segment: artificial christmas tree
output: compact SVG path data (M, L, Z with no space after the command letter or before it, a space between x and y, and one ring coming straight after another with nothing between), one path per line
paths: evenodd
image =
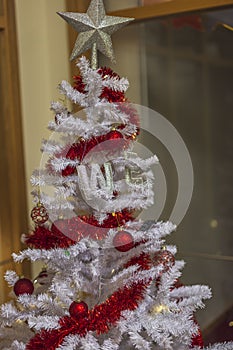
M44 168L34 172L31 182L41 190L33 192L36 203L31 215L35 225L33 232L22 237L29 248L13 256L16 262L21 262L25 259L44 262L46 266L34 281L34 287L30 280L18 277L14 271L7 271L5 278L15 293L15 300L1 306L0 348L28 350L82 349L86 350L97 349L107 350L126 349L203 349L201 333L194 317L195 310L203 306L203 299L209 298L211 294L207 286L183 286L179 281L184 262L175 260L176 247L165 245L165 237L175 230L175 226L169 222L142 221L136 218L138 210L146 208L153 203L153 176L151 165L158 162L156 155L145 161L132 152L135 141L141 129L137 112L125 97L128 81L107 68L98 68L97 49L113 59L110 35L130 20L106 16L102 0L93 0L86 14L63 13L59 14L80 32L72 57L73 58L92 46L92 65L84 56L78 60L80 75L76 76L73 87L64 80L60 85L60 90L71 102L80 106L82 110L76 113L59 102L52 103L51 107L56 117L48 126L60 137L43 142L42 151L49 155ZM208 349L233 349L233 343L212 345ZM54 187L54 192L46 190L46 186Z

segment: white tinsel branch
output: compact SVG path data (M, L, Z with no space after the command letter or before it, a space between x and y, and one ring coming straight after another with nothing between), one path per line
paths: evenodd
M10 271L10 270L6 272L4 277L10 287L13 287L19 278L19 277L16 273L15 271Z
M78 104L83 107L88 107L87 103L85 100L85 94L81 93L73 88L72 87L67 81L62 81L59 87L59 89L62 94L66 95L68 99L69 99L76 104Z
M34 328L35 330L39 331L43 329L48 330L55 329L59 329L60 325L59 324L60 317L58 316L52 315L54 316L38 316L34 317L32 316L28 318L28 324L30 328Z

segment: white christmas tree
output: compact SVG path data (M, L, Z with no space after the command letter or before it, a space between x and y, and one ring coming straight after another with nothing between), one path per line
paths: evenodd
M98 68L97 49L113 60L113 54L110 35L131 19L106 16L102 0L93 0L86 14L63 13L59 14L80 32L72 57L76 58L80 53L92 47L92 64L83 56L77 63L81 74L76 76L74 87L64 80L60 85L60 91L70 101L82 109L78 112L69 109L59 102L53 102L51 107L55 115L55 121L50 122L49 127L58 137L43 142L42 151L49 155L44 168L34 172L32 179L33 185L44 190L32 192L37 203L31 214L36 227L30 234L22 236L29 248L12 256L17 263L27 259L33 262L42 261L46 266L32 283L28 278L20 278L14 271L7 271L5 278L14 291L15 297L12 301L1 306L0 349L41 350L65 349L102 350L133 349L145 350L154 349L203 349L203 341L199 327L194 318L194 312L203 306L203 300L210 298L211 292L207 286L183 286L179 281L184 262L175 260L176 246L165 246L165 239L176 227L170 222L141 221L135 218L138 210L144 209L153 204L153 174L150 167L159 161L156 156L143 160L132 151L140 129L137 112L125 97L128 81L107 68ZM213 350L233 350L233 343L222 343L207 347ZM54 188L53 192L45 190L49 186Z

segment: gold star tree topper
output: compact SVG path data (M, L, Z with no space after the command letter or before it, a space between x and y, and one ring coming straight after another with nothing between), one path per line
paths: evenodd
M103 0L92 0L86 13L58 12L58 14L72 26L79 34L77 39L72 53L70 59L73 60L77 58L80 54L88 50L88 49L92 49L92 64L93 68L97 68L98 65L97 60L97 49L101 52L106 56L112 61L115 62L114 52L112 44L111 35L118 30L126 25L134 19L132 18L109 16L107 16L104 7Z

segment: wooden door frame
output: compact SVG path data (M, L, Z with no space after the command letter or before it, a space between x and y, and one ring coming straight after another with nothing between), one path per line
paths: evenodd
M109 14L116 16L125 16L134 17L136 21L143 21L143 20L155 18L170 15L180 14L190 12L204 10L209 10L217 8L222 7L233 5L233 0L177 0L173 0L167 2L150 5L122 10L112 12Z
M159 17L164 16L187 12L203 10L211 9L233 5L233 0L174 0L143 6L126 9L110 12L109 15L119 16L134 17L138 21ZM66 0L66 7L67 11L74 12L84 12L87 10L90 0Z
M1 57L4 70L4 86L6 90L4 91L3 112L1 119L2 126L0 129L0 136L4 142L4 149L0 152L4 151L3 164L0 165L3 168L0 172L0 181L2 189L1 193L0 218L1 227L3 238L2 242L3 246L2 250L6 252L6 256L1 257L3 261L0 261L1 266L6 266L6 268L14 268L20 274L30 274L29 264L14 264L11 258L11 252L17 252L23 247L20 239L21 233L26 233L28 229L28 213L27 208L24 157L23 137L22 126L21 106L19 74L15 11L15 0L3 0L4 12L0 19L0 31L3 32L4 52L4 57ZM6 249L4 247L5 243Z

